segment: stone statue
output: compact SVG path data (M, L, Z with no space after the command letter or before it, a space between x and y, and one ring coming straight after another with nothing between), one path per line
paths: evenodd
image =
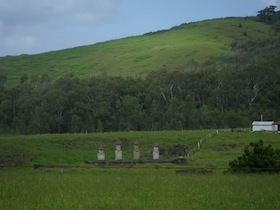
M159 144L157 143L155 143L153 149L153 160L159 160Z
M98 161L102 161L105 160L104 146L102 145L100 145L98 149L98 152L97 157Z
M135 161L138 161L140 158L139 144L138 140L135 140L134 145L133 157Z
M121 144L122 144L121 140L117 140L116 143L115 158L115 160L122 160L122 155Z

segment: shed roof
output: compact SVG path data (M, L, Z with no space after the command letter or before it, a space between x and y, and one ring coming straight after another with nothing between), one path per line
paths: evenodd
M251 124L254 126L269 126L273 125L274 121L255 121Z

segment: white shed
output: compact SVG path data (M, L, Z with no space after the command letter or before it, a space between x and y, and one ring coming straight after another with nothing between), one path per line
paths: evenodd
M252 130L253 132L258 131L269 131L273 132L277 131L277 127L278 126L274 125L274 121L254 121L252 124Z

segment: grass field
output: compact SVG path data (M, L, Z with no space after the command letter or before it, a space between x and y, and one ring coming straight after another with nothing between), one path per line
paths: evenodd
M115 152L115 143L118 138L124 141L123 150L123 158L126 160L133 160L133 145L135 140L138 139L142 160L152 159L151 153L155 142L159 143L162 148L168 148L174 145L182 145L188 148L192 148L201 138L214 131L184 131L180 132L174 131L164 131L162 132L129 132L107 133L83 134L51 134L43 135L21 136L0 136L0 157L9 161L13 161L18 165L32 165L35 163L71 164L79 164L84 163L85 160L97 160L97 152L99 144L103 144L105 148L106 160L114 160Z
M248 18L227 18L221 19L209 20L181 25L168 30L132 37L109 41L92 45L34 55L8 56L0 58L0 72L8 77L8 81L7 85L11 87L18 84L21 76L25 73L29 76L47 74L54 80L66 74L72 74L83 78L87 78L98 75L102 75L144 77L148 72L155 71L165 68L169 70L186 70L190 62L197 61L195 62L202 63L212 58L217 58L232 54L231 47L232 43L239 43L245 40L252 40L268 38L271 34L269 26Z
M31 166L34 164L44 164L48 163L57 164L82 164L86 161L97 161L97 156L98 146L102 144L105 148L106 160L114 160L115 156L115 144L116 140L121 139L123 143L122 147L124 160L133 160L133 145L136 138L139 142L141 160L152 160L152 155L153 143L159 143L161 148L166 150L178 145L186 148L186 155L194 148L201 139L210 134L215 134L212 138L204 140L200 151L188 158L189 164L195 167L227 168L229 161L234 159L242 154L244 147L251 142L256 142L263 139L264 144L270 144L276 148L280 148L279 135L247 132L219 132L219 134L212 130L203 130L198 131L173 131L143 132L130 132L79 134L50 134L42 135L0 136L0 160L6 161L8 165L27 166ZM166 159L171 158L170 154L162 155L162 159Z
M220 132L211 138L205 140L200 150L188 159L187 163L176 165L170 163L166 164L153 163L137 165L131 168L120 168L87 166L83 165L83 160L96 160L96 155L98 144L103 143L107 149L106 156L109 160L114 158L114 145L116 139L126 139L128 143L124 153L124 159L132 159L132 146L135 139L139 140L141 153L149 153L154 142L159 142L162 147L167 147L177 144L183 144L189 149L193 148L200 139L215 132L211 130L207 131L180 131L110 133L90 134L36 135L32 136L0 136L0 148L1 160L6 157L14 155L18 158L28 159L22 166L0 168L0 203L1 209L95 209L203 209L278 209L280 202L279 196L280 190L280 174L231 174L226 171L228 161L234 159L242 154L244 146L262 139L265 145L270 144L275 148L280 148L279 135L258 133L242 132L235 133L229 132ZM198 174L176 173L177 169L185 169L194 167L213 168L213 174ZM80 168L33 169L33 163L69 164ZM33 162L26 157L34 157Z
M271 134L244 132L238 132L234 133L230 132L221 132L213 138L207 141L203 146L200 152L196 153L195 155L190 158L193 162L196 167L206 167L223 168L227 168L229 162L242 154L245 146L249 145L250 142L257 142L262 139L265 145L271 144L275 148L280 149L280 135Z
M56 169L42 169L35 171L28 169L20 169L2 169L0 172L0 203L1 209L68 209L102 209L106 210L111 209L153 209L224 209L278 209L280 205L279 192L280 194L280 175L271 175L267 174L261 175L239 175L225 174L203 175L177 175L173 169L82 169L68 169L64 170Z

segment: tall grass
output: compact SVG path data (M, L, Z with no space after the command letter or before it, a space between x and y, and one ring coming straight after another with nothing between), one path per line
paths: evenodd
M89 169L85 170L75 169L69 169L62 171L59 169L53 169L34 171L27 169L5 169L0 172L0 203L1 209L71 209L147 209L256 209L277 209L280 205L279 195L280 191L280 175L237 175L225 174L203 175L177 175L174 170L156 169Z

